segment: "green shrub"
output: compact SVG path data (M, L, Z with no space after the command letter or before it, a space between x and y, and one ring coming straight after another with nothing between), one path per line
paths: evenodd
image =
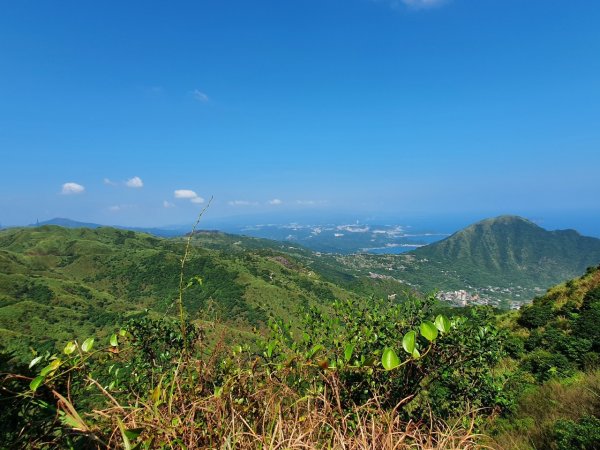
M583 416L579 421L567 420L558 420L554 426L553 435L556 445L557 450L597 450L600 446L600 419L592 416Z

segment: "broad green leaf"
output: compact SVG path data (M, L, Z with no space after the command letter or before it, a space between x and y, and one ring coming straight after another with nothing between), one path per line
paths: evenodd
M112 334L110 338L110 345L114 347L117 347L118 345L118 341L117 334Z
M32 391L36 391L38 387L42 384L45 378L44 376L38 376L31 381L29 386Z
M93 347L94 342L94 338L89 338L85 340L82 345L81 348L84 352L90 352Z
M350 343L347 343L344 350L344 356L345 362L349 362L351 359L354 351L355 345Z
M42 358L42 356L37 356L30 362L29 367L30 368L31 368L37 364Z
M412 354L415 349L416 339L416 335L415 331L411 330L404 335L402 343L404 349L407 353Z
M119 334L120 336L125 337L127 332L125 329L120 329Z
M415 348L412 353L412 357L415 359L419 359L421 356L419 350Z
M451 328L451 324L448 318L442 315L438 315L435 320L435 325L438 330L443 333L447 333L449 332Z
M375 356L366 357L362 365L366 367L368 367L372 366L376 363L377 359Z
M438 330L432 322L428 321L425 321L421 323L420 328L421 335L431 342L435 340L437 338L438 334Z
M386 348L383 353L382 358L382 364L385 370L392 370L400 365L400 360L395 351L390 348Z
M316 353L323 349L323 346L320 344L318 344L314 346L307 352L306 357L309 359L313 357Z
M63 352L67 355L68 355L72 354L77 348L77 344L75 342L71 341L65 345Z
M43 368L40 372L40 376L44 377L50 373L55 371L60 365L62 360L58 359L54 359L50 364Z

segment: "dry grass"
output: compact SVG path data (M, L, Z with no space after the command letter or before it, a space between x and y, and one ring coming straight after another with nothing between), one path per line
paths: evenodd
M481 437L472 431L474 415L448 423L433 419L428 422L402 421L401 416L402 401L395 409L385 409L374 399L367 404L349 409L341 407L339 389L335 375L327 375L324 391L313 396L299 397L294 391L274 377L248 372L242 374L219 394L208 395L201 382L192 388L189 383L189 368L180 368L178 375L171 384L154 391L136 406L121 406L111 399L112 407L93 413L104 422L103 430L113 429L104 440L109 448L121 448L125 445L121 427L143 430L138 440L150 443L150 448L225 449L312 449L377 450L423 449L440 450L494 448L480 445ZM204 372L203 379L209 379L210 375Z

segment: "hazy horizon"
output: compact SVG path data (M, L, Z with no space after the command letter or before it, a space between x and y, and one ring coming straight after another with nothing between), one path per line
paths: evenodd
M472 214L459 213L455 214L428 214L416 213L400 215L382 214L360 215L349 213L303 214L305 215L280 213L276 215L256 214L236 215L220 217L211 217L209 208L200 221L198 229L212 229L227 232L243 234L244 228L259 226L281 226L295 224L302 226L313 226L355 224L374 226L401 226L422 232L450 234L478 221L503 215L514 215L522 217L550 231L555 230L574 229L583 235L600 238L600 216L557 213L535 214ZM96 222L73 217L49 217L39 218L25 223L7 224L0 223L0 228L36 225L36 222L42 223L56 219L65 219L77 222L106 226L169 230L184 232L191 228L197 217L192 214L186 221L166 223L144 223L133 225L115 222Z

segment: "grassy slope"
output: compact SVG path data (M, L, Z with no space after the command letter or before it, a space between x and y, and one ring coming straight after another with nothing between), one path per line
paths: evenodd
M553 438L557 425L561 420L576 423L586 416L600 417L600 359L598 355L598 342L599 332L594 317L598 318L598 298L600 287L600 266L587 269L584 275L548 289L546 294L535 298L532 304L519 311L503 315L500 325L526 344L518 359L509 364L514 371L518 365L525 372L517 372L522 378L522 390L511 416L499 419L494 426L496 432L492 443L502 448L533 450L537 448L557 448ZM537 374L529 373L531 363L527 361L547 361L547 365L540 365ZM543 376L557 368L556 376L550 377ZM587 347L581 345L582 339L591 341ZM546 381L539 382L540 374Z
M74 337L86 336L93 332L107 333L118 323L148 307L155 314L169 314L175 312L174 301L178 294L179 266L185 243L183 239L173 240L157 238L146 234L109 228L89 229L69 229L53 226L0 231L0 343L11 349L18 349L22 354L30 345L44 341L61 343ZM343 298L354 294L327 281L317 273L289 255L283 256L262 243L233 251L222 243L211 248L195 246L185 272L185 280L197 275L203 279L202 285L195 283L185 293L186 307L193 319L216 319L228 326L241 331L263 326L270 315L288 319L296 318L301 305L326 303L335 297Z

